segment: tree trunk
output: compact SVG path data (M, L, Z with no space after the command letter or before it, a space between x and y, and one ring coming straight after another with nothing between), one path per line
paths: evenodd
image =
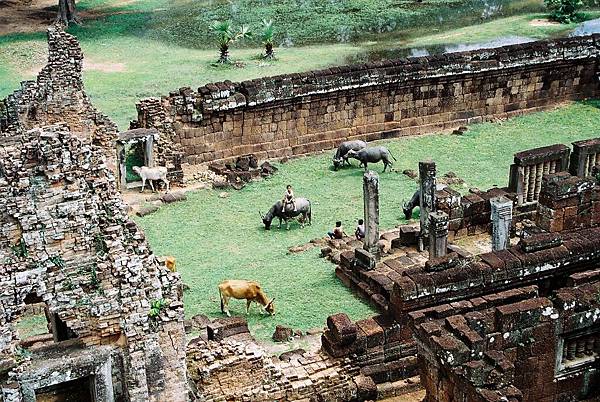
M218 62L224 64L230 63L229 62L228 45L224 44L223 43L220 47L220 57Z
M67 26L71 23L75 23L79 25L80 21L76 14L76 7L75 0L59 0L58 8L58 12L57 17L55 21Z
M267 43L266 45L265 43L265 58L268 59L273 59L274 57L274 53L273 46L271 43Z

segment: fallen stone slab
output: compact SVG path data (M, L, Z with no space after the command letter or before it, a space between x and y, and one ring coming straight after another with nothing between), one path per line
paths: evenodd
M244 333L249 333L247 322L243 317L230 317L226 318L217 319L207 325L207 332L208 340L220 341L231 336Z
M143 217L152 213L156 212L159 208L159 206L151 204L147 204L139 208L137 212L136 211L136 216Z
M277 325L274 334L272 335L272 339L277 342L284 342L289 341L291 337L292 339L293 333L293 332L292 328L280 325Z
M181 201L183 201L187 199L185 192L181 191L177 191L173 192L168 192L162 195L161 197L161 201L165 203L171 203Z

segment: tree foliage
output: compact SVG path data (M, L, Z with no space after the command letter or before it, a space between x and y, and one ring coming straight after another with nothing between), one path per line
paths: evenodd
M546 7L550 10L551 14L550 17L554 20L566 24L578 21L578 10L584 6L583 0L544 0Z
M214 21L209 27L216 37L220 52L219 63L229 63L229 46L234 42L238 40L247 39L252 37L252 34L250 30L247 26L243 25L236 31L230 21Z
M273 48L274 44L274 29L272 20L267 20L263 19L262 22L261 39L263 44L265 48L265 53L264 58L269 59L274 59L274 52Z

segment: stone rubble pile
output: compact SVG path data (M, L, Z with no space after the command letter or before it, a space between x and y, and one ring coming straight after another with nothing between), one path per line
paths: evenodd
M179 387L185 387L183 312L180 274L170 272L160 264L150 250L143 233L127 215L127 209L116 189L113 175L107 167L102 150L69 132L66 125L55 125L31 130L10 138L0 138L0 247L0 293L5 296L0 308L0 366L8 368L8 382L0 383L0 389L29 377L37 378L28 361L18 361L15 356L19 341L14 324L24 310L27 296L42 300L50 311L86 348L103 344L114 345L124 362L123 383L128 384L119 391L133 400L159 400ZM149 315L151 303L162 299L165 303L154 317ZM172 400L184 400L180 394L175 393ZM148 359L153 359L156 364L147 367ZM18 396L4 402L21 400ZM116 343L120 337L125 343Z

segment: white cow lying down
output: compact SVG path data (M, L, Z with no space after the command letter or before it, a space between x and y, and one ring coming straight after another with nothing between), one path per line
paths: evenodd
M167 191L169 191L169 182L166 177L167 177L167 167L150 167L144 166L140 167L136 166L133 166L132 169L135 173L141 177L142 181L142 187L141 192L143 192L145 187L146 180L149 180L150 186L153 192L155 189L153 185L153 180L160 180L166 184Z

